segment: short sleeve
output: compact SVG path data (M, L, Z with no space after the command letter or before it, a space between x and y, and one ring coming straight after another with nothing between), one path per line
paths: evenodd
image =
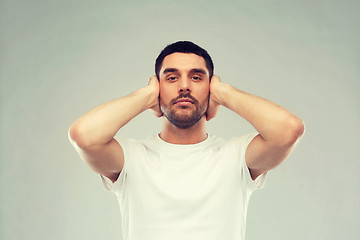
M124 163L123 168L120 173L116 181L114 182L113 182L108 178L102 175L100 175L104 189L114 192L116 194L120 192L125 186L127 173L128 171L128 154L129 148L131 145L130 140L120 138L115 139L118 141L122 148L124 153Z
M238 151L239 161L239 168L241 176L243 181L246 185L247 189L252 192L253 191L257 189L263 188L266 180L267 172L262 174L259 176L254 180L251 177L250 171L246 163L245 155L249 144L258 134L259 133L255 132L238 138L233 139L233 140L237 146L239 153Z

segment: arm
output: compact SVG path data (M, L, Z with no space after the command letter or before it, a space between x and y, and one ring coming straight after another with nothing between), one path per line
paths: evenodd
M252 177L254 179L263 173L268 171L274 168L284 161L292 151L298 140L304 134L304 125L301 119L282 107L265 99L241 91L228 84L222 83L218 77L214 76L211 81L210 90L209 110L207 116L208 120L215 116L216 112L215 110L220 104L235 112L248 121L259 133L252 141L249 145L246 152L246 162Z
M158 105L158 100L159 90L157 77L153 76L149 81L148 86L141 88L129 95L109 102L101 105L93 109L89 112L82 116L72 124L69 130L69 139L83 160L96 172L109 178L114 182L117 178L124 165L124 156L123 151L120 145L114 138L119 129L129 122L133 118L147 109L151 109L155 111L157 116L161 116Z

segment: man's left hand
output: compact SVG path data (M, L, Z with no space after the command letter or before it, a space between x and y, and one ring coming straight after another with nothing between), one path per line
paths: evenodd
M206 120L208 121L211 119L215 117L220 107L220 104L215 92L217 90L218 90L221 84L220 78L218 76L214 75L213 75L211 79L210 86L209 104L208 107L206 114Z

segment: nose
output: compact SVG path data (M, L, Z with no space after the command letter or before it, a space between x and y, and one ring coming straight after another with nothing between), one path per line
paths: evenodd
M190 93L191 91L191 84L189 80L190 79L184 78L182 78L179 82L179 93L188 92Z

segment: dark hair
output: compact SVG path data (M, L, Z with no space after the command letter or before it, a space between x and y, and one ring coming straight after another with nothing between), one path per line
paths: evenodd
M214 67L213 62L210 56L205 49L204 49L190 41L178 41L167 46L163 49L157 58L155 64L155 73L159 80L159 75L160 71L163 61L166 56L176 52L185 53L191 53L195 54L204 58L206 65L207 68L209 72L209 81L213 75Z

